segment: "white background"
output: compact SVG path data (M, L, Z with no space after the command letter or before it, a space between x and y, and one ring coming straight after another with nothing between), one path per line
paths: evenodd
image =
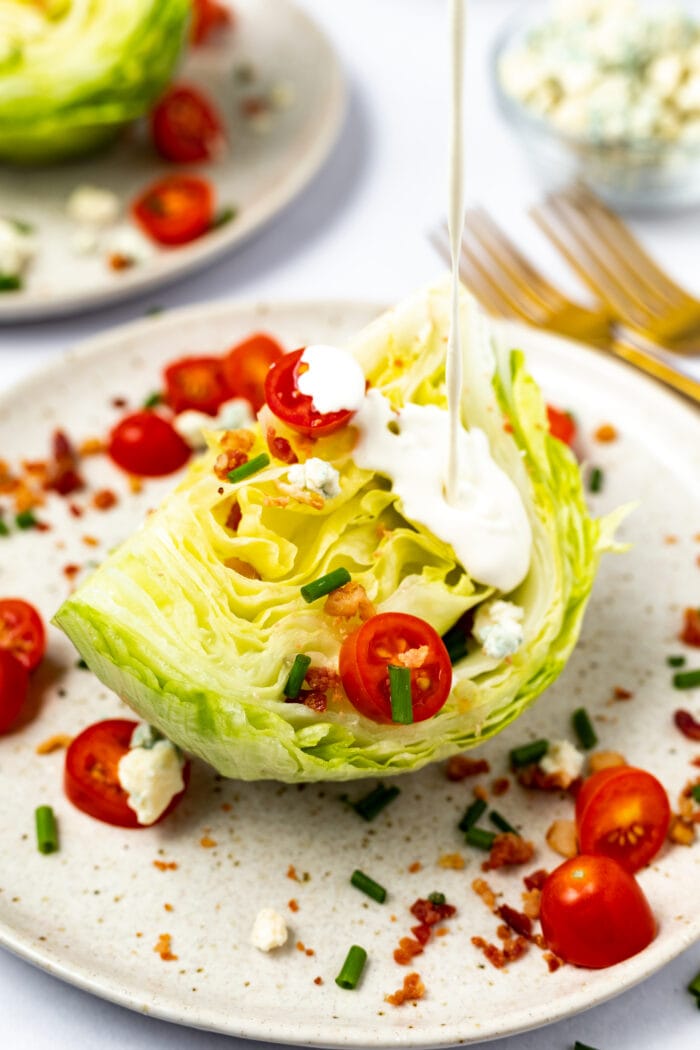
M438 0L303 0L303 4L325 27L340 55L350 83L350 105L341 140L328 163L305 194L252 242L195 277L121 307L59 322L12 327L0 331L0 390L83 337L142 315L153 303L166 307L220 298L359 298L391 302L436 276L442 270L424 236L444 212L446 192L446 1ZM81 1046L212 1050L245 1042L174 1027L104 1003L57 981L0 951L0 1050L74 1050ZM468 200L482 201L558 281L573 290L576 284L525 217L526 206L540 190L494 107L488 76L489 51L497 30L522 3L515 0L472 0L469 15L466 174ZM602 1050L696 1050L700 1044L700 1014L684 987L700 968L700 946L696 946L640 987L601 1007L543 1030L489 1044L496 1050L570 1050L576 1039ZM699 210L674 214L634 219L635 228L671 273L700 294Z

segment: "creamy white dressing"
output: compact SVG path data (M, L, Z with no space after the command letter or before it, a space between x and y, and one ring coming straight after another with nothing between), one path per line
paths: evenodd
M449 422L447 452L447 501L453 505L457 500L460 470L461 394L463 382L460 337L460 299L459 254L464 215L462 159L463 149L462 112L465 0L450 0L451 56L451 80L452 90L450 136L448 226L450 243L452 276L450 324L446 364L446 378Z
M323 345L312 345L305 347L299 363L307 366L305 370L298 370L297 387L302 394L311 397L313 406L316 411L324 414L341 411L355 411L362 403L365 392L365 377L361 367L356 359L350 352L336 347Z

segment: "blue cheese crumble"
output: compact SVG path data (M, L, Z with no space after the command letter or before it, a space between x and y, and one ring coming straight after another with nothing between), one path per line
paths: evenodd
M515 653L523 642L523 608L513 603L501 600L494 600L483 604L477 612L474 623L473 633L486 655L498 659L503 659Z

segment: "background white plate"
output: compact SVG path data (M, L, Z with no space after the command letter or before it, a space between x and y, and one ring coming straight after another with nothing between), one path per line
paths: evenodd
M247 238L288 204L312 179L333 147L342 125L345 108L345 87L339 64L329 42L307 15L285 0L235 0L236 27L206 45L190 50L176 80L201 86L225 120L230 148L219 162L191 167L168 164L157 157L144 128L119 140L111 149L93 158L44 169L18 169L0 165L0 214L25 220L35 226L40 250L27 275L24 291L0 294L0 322L30 321L77 312L126 299L188 274ZM236 206L237 218L190 244L172 249L158 249L152 258L128 270L113 272L106 264L104 252L88 257L77 256L71 246L77 227L64 213L70 190L85 183L110 189L120 197L125 209L143 188L162 175L185 170L199 172L214 184L218 207ZM261 134L240 114L241 99L280 84L289 86L294 100L288 109L274 113L267 133ZM237 84L234 71L246 63L255 69L256 80L248 87Z
M649 949L613 969L594 972L565 967L550 975L537 949L501 973L488 966L469 941L475 933L494 941L496 922L469 888L483 857L465 846L455 826L471 796L472 781L450 785L439 766L399 779L400 798L368 826L340 801L343 785L292 786L222 782L205 765L195 765L191 791L165 826L130 833L102 825L74 810L61 794L62 753L37 757L34 746L55 732L73 734L91 722L125 710L90 674L75 667L75 655L60 634L52 629L48 656L35 681L28 724L0 740L0 943L54 974L123 1005L178 1022L241 1036L301 1044L423 1047L483 1041L562 1018L617 994L652 973L700 937L700 849L667 848L640 879L661 925ZM700 449L698 417L667 393L625 367L574 344L515 326L499 329L510 344L523 346L549 397L575 410L581 424L583 454L605 469L605 490L596 502L596 511L633 499L642 504L622 530L634 549L604 561L578 648L560 680L517 723L478 752L491 760L491 778L505 774L508 748L538 735L569 736L569 712L582 703L594 714L601 747L615 748L661 777L673 798L692 773L693 746L672 727L672 711L681 704L698 712L698 695L673 692L665 657L682 649L677 640L683 606L697 604ZM373 305L325 303L289 306L210 305L145 321L97 338L0 400L0 448L8 459L43 455L52 426L65 425L75 440L101 433L119 413L110 400L125 395L135 407L158 383L161 365L181 353L221 350L253 329L266 327L292 348L307 341L340 342L378 311ZM124 495L117 510L71 518L61 500L44 511L52 532L15 534L0 547L0 594L20 593L50 617L68 591L63 566L102 557L171 483L149 483L139 497ZM416 961L428 991L424 1001L398 1009L383 1003L384 994L399 988L406 971L392 961L392 950L413 922L407 910L415 897L442 890L459 909L448 936L433 941ZM512 786L497 807L539 845L533 866L552 867L559 861L542 842L553 818L571 816L571 802ZM281 909L293 927L289 947L266 957L247 945L252 919L263 905ZM46 801L54 806L60 823L61 851L47 858L35 851L33 809ZM333 981L351 942L365 945L371 957L359 991L342 992ZM352 869L359 866L388 887L390 898L384 907L367 900L347 884ZM512 906L520 905L521 871L489 877ZM89 461L91 481L126 490L108 463ZM621 438L607 447L590 441L592 429L612 420ZM170 933L177 961L163 962L152 949L161 933ZM459 851L469 863L463 872L442 870L437 857ZM609 703L615 684L635 692L628 703ZM287 878L289 864L310 877L298 883ZM176 861L177 870L159 871L153 860ZM349 787L357 798L374 782ZM84 546L85 535L100 539L98 548ZM205 834L218 844L211 849L199 845ZM310 957L294 946L298 940L316 953ZM406 871L415 860L424 866L416 875ZM291 897L300 903L296 914L286 909Z

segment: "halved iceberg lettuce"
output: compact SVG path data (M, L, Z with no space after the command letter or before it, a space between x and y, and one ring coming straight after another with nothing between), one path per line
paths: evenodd
M99 678L172 740L230 777L291 781L336 780L404 772L469 748L507 726L558 676L576 641L601 552L613 546L614 519L594 521L586 510L579 467L567 447L549 435L544 403L519 351L504 350L491 339L485 320L465 293L461 308L464 381L461 410L464 425L484 430L494 459L518 488L532 529L532 559L525 580L507 596L470 578L448 544L402 514L402 504L387 479L352 462L352 427L317 441L312 454L333 462L340 472L340 493L320 508L278 497L289 467L278 461L238 484L222 483L213 470L223 434L210 434L210 448L161 506L62 606L55 619ZM414 725L380 725L362 716L343 699L321 714L300 703L284 703L283 688L295 653L308 653L314 665L336 669L343 631L318 602L307 606L300 594L300 586L339 566L347 567L380 611L401 611L420 616L443 634L466 612L497 596L523 608L524 643L507 661L488 656L476 642L454 668L452 693L437 716ZM371 384L399 407L408 402L446 407L445 366L450 290L442 284L422 293L372 323L350 344ZM267 449L264 428L256 425L251 457ZM238 503L236 528L229 527L233 502Z

